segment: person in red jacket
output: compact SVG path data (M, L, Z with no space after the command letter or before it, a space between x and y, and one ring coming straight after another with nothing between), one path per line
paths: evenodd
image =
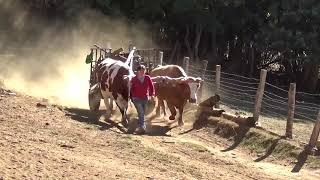
M138 115L138 127L136 132L139 134L144 134L146 129L144 120L145 112L145 108L147 101L154 97L155 95L155 91L153 83L150 77L150 76L145 74L146 70L145 66L140 64L137 68L137 72L135 77L132 78L131 83L131 98L134 105L137 111Z

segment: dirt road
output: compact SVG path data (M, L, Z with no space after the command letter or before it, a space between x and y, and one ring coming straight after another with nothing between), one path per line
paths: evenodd
M250 155L248 151L240 148L230 151L223 151L233 143L216 135L208 128L180 135L181 129L176 127L177 122L170 121L165 118L154 118L148 124L149 134L141 136L123 133L124 129L116 124L118 116L114 116L110 121L98 120L95 115L86 110L76 109L66 109L50 105L28 96L1 94L0 102L0 179L320 179L320 172L302 169L299 173L291 173L292 164L277 165L277 159L274 163L266 162L253 162L257 157Z

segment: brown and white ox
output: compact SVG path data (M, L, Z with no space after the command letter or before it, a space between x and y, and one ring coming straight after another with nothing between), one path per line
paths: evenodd
M115 101L122 115L122 123L125 127L128 123L126 115L128 107L129 99L129 80L134 74L132 70L133 69L128 66L127 62L124 62L110 58L106 58L105 60L99 61L94 72L98 81L95 85L90 88L89 95L89 103L90 109L95 111L99 109L101 98L103 98L107 109L106 117L107 115L108 119L111 115L113 107L113 101Z
M196 103L197 99L197 95L196 95L202 81L202 79L200 78L189 77L181 67L176 65L168 65L164 66L161 66L154 69L149 73L155 83L156 95L158 99L158 105L156 111L157 115L160 115L161 106L166 116L166 113L164 104L164 100L166 101L169 109L171 113L170 120L174 120L177 113L176 108L179 112L178 122L179 126L183 126L182 114L183 114L184 107L188 101L191 103Z

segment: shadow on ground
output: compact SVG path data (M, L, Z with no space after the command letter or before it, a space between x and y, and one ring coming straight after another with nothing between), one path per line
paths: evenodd
M271 145L270 145L266 151L266 153L262 156L254 160L255 162L259 162L265 159L271 155L277 146L279 142L281 139L285 139L285 136L282 136L278 138L273 140Z
M299 172L302 168L308 158L308 152L309 151L305 150L303 151L299 154L299 155L297 159L298 160L291 172Z
M65 108L66 113L64 114L74 120L85 123L93 125L99 126L99 130L110 130L114 131L112 128L117 128L120 132L125 133L133 134L136 129L138 126L138 119L129 114L128 116L129 116L130 121L127 128L124 128L119 122L111 120L112 119L106 119L103 121L100 120L103 115L104 115L105 111L101 110L95 113L90 111L90 110L85 109L73 108ZM172 129L176 127L177 126L171 126L172 123L161 123L166 121L163 121L156 119L156 116L152 115L153 116L148 117L146 123L147 131L146 135L155 136L171 136L166 134L169 132ZM155 120L155 122L152 121Z
M239 128L237 130L236 135L232 138L234 138L234 141L232 145L226 149L220 151L225 152L230 151L236 148L237 147L238 147L245 137L247 133L250 129L250 127L246 126L239 126Z
M121 131L121 132L126 133L126 132L125 128L124 128L117 123L109 119L105 119L105 122L100 121L101 115L102 117L105 111L101 110L100 110L97 112L93 112L89 110L85 109L73 108L66 108L65 111L67 112L64 114L74 120L85 123L99 126L99 130L110 130L114 127Z

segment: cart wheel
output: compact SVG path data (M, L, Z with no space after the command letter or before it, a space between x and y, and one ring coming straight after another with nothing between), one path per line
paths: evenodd
M88 96L89 107L91 111L97 111L99 110L102 97L100 91L100 87L98 86L93 86L89 89Z

